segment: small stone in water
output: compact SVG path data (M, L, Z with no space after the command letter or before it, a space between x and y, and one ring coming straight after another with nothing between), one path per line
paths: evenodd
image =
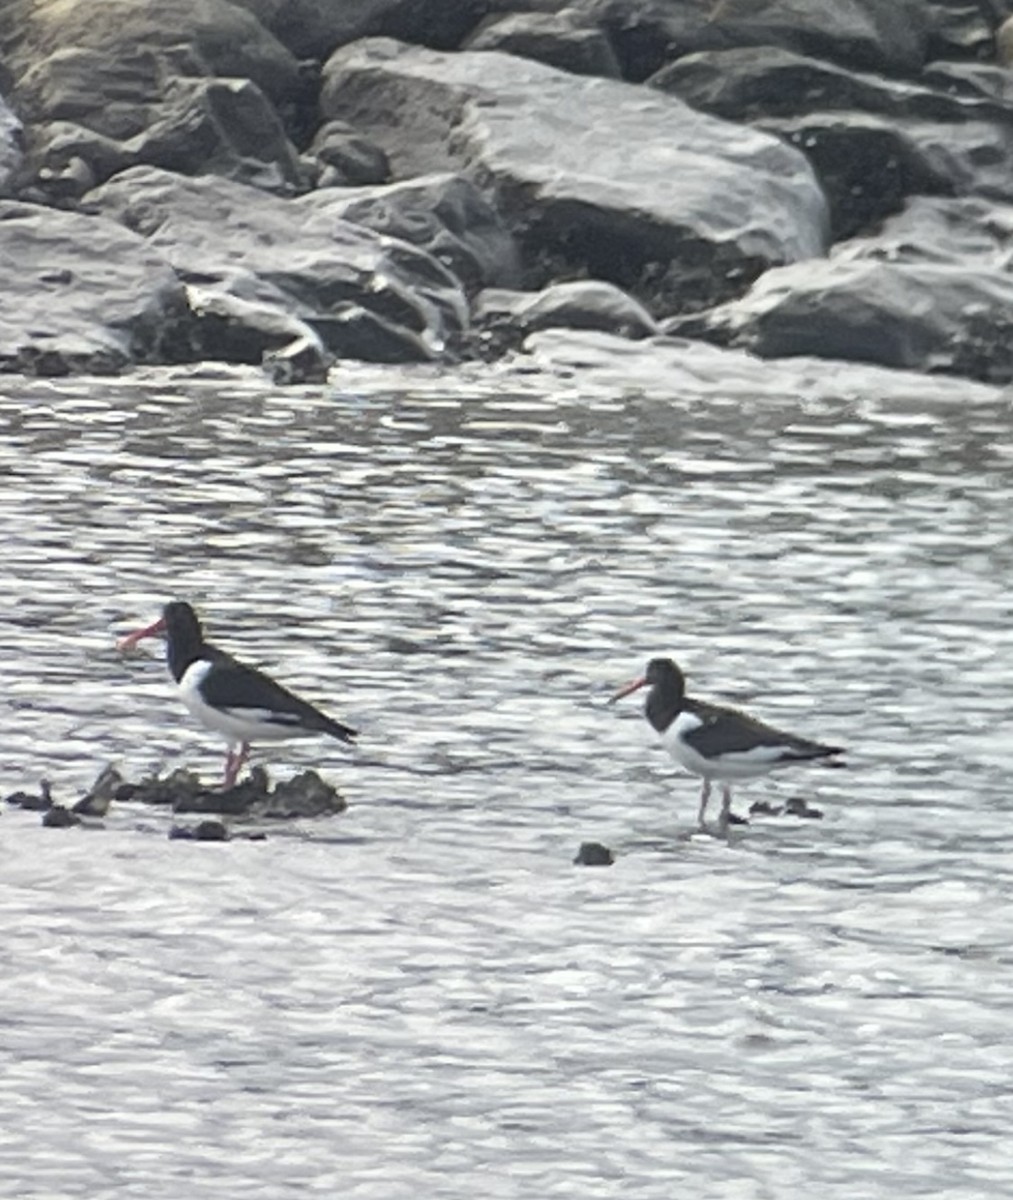
M582 842L574 860L574 864L590 866L605 866L614 864L614 854L608 847L596 842Z

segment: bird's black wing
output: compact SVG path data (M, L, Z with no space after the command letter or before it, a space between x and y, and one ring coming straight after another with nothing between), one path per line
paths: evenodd
M713 758L728 754L741 754L753 750L767 750L772 761L788 761L821 758L843 753L841 749L805 739L765 724L737 710L690 700L684 707L703 722L700 727L686 732L683 736L685 743L705 758Z
M203 698L214 707L236 712L256 712L257 718L285 727L329 734L349 743L357 736L357 731L334 720L308 702L303 700L259 670L239 662L223 651L205 646L204 654L214 662L214 668L201 684Z

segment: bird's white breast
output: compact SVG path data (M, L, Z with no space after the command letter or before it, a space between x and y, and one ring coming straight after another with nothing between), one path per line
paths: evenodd
M271 720L271 713L255 709L220 709L208 704L201 695L200 686L214 664L206 660L197 660L186 669L178 684L180 697L190 713L207 728L221 734L230 743L284 740L294 737L305 736L307 731Z
M684 709L660 735L662 743L670 755L689 771L700 776L720 780L748 779L767 774L782 761L783 748L778 746L758 746L748 750L722 754L709 758L703 756L684 741L686 735L701 727L703 723L700 717Z

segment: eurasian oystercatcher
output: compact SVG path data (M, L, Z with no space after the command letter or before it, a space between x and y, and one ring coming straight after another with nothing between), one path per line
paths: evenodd
M687 697L683 672L671 659L651 659L644 675L631 681L610 698L610 704L646 686L650 686L644 713L672 757L691 772L704 778L697 821L705 829L705 814L713 780L722 780L722 806L718 830L727 832L731 803L730 781L757 777L786 765L815 760L833 760L844 749L811 741L770 727L741 712ZM825 765L844 766L840 761L829 761Z
M174 600L165 605L160 619L120 640L118 649L127 650L146 637L165 634L167 666L178 686L181 699L190 712L208 728L223 735L228 743L224 787L233 786L254 742L282 740L296 737L326 734L350 744L358 732L334 720L257 669L245 665L205 641L200 621L189 603Z

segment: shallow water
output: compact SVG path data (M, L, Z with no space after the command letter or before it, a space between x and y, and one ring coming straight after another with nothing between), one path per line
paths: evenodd
M650 351L547 338L529 367L402 371L350 367L332 388L274 391L249 372L164 372L111 381L1 381L0 523L5 551L3 792L50 777L58 799L74 799L108 760L130 773L185 764L214 777L222 749L181 713L156 651L122 659L113 643L174 595L191 598L221 642L364 731L360 752L310 742L260 756L281 775L314 764L341 785L351 807L343 817L282 830L263 843L169 843L163 814L120 805L101 831L42 829L36 813L3 813L5 937L0 944L0 1195L61 1197L449 1197L715 1197L1007 1196L1011 1171L1013 955L1008 939L1011 869L1013 434L1009 397L989 389L822 364L757 371L707 350L664 363ZM743 787L738 805L803 795L826 814L821 822L762 817L724 843L690 835L699 788L656 749L635 700L606 709L608 692L660 651L678 656L698 693L747 704L764 718L852 748L850 771L802 771ZM578 843L594 838L618 854L610 870L571 866Z

